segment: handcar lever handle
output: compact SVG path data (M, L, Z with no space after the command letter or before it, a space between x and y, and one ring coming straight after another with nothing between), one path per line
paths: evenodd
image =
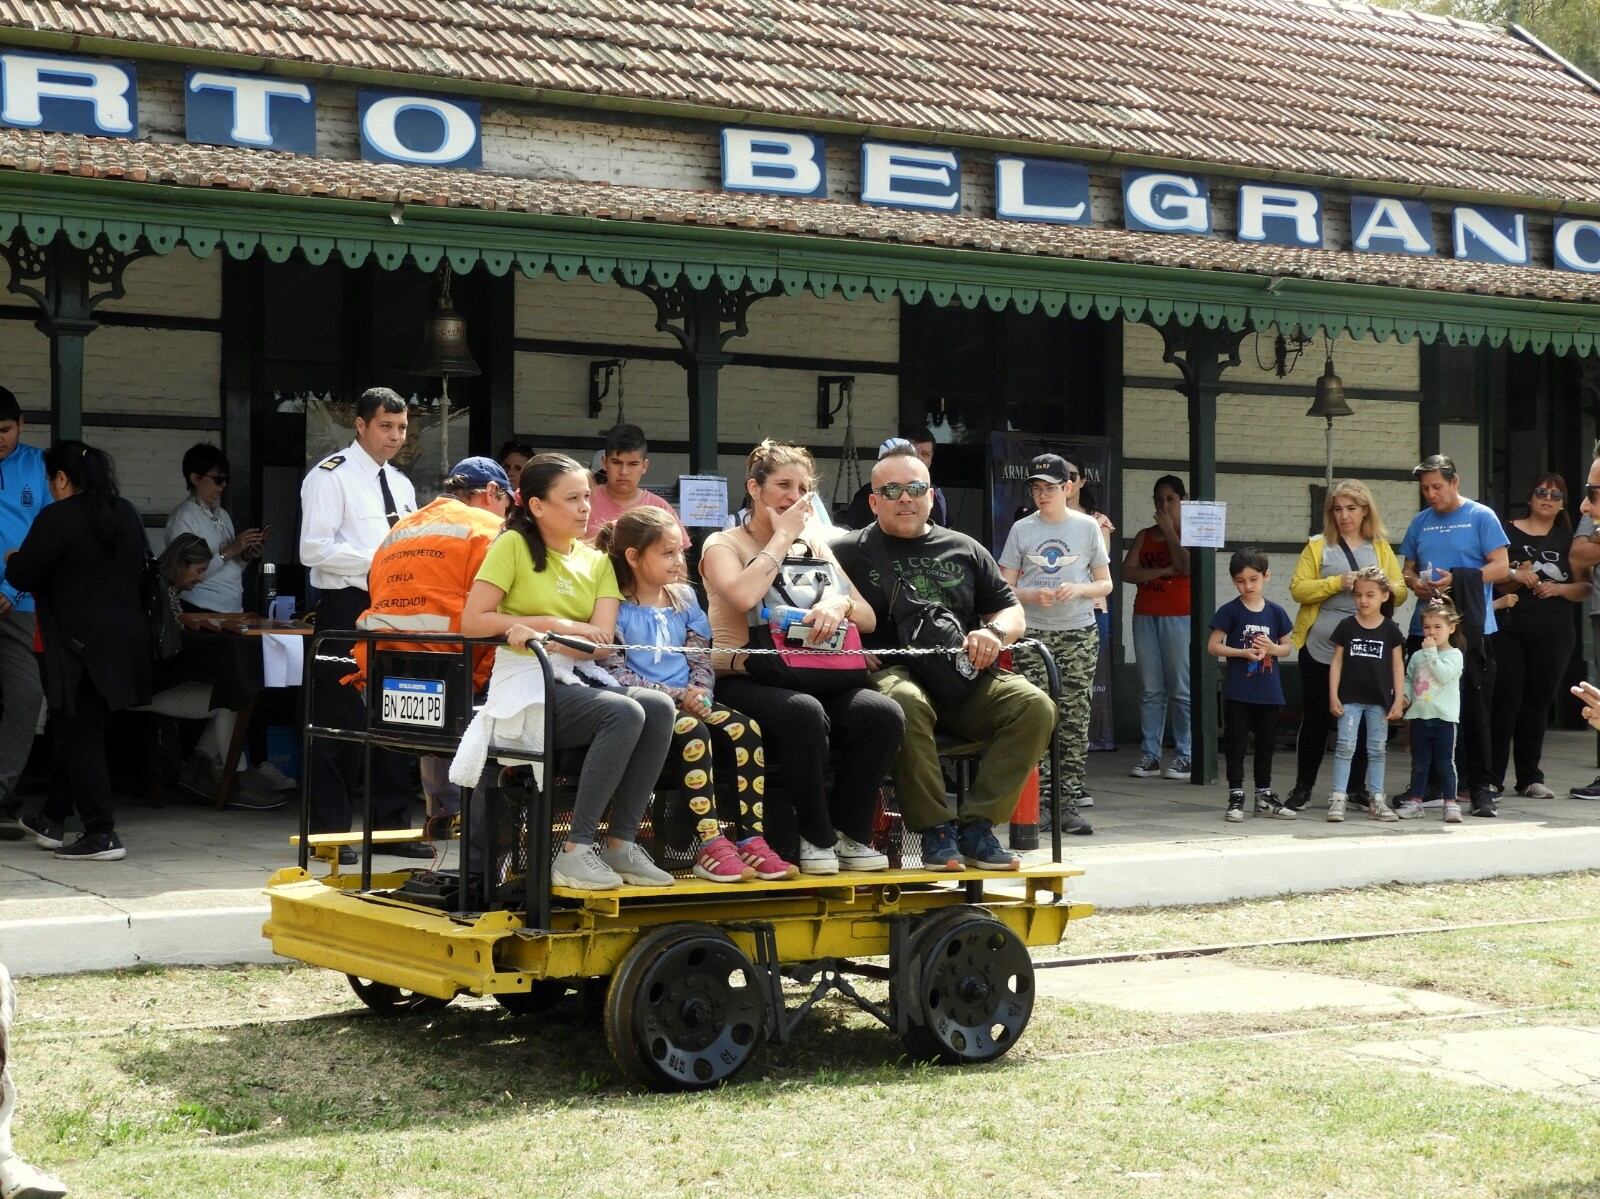
M584 654L592 655L598 651L598 647L592 643L581 639L551 632L543 634L543 640L554 643Z

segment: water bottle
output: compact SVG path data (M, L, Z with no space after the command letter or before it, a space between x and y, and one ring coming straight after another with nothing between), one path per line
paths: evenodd
M806 614L806 610L786 605L778 605L770 608L763 607L760 613L761 619L768 624L777 640L781 641L787 638L790 627L802 621Z
M274 563L266 562L261 566L262 614L267 619L274 619L273 611L277 597L276 578L276 569Z

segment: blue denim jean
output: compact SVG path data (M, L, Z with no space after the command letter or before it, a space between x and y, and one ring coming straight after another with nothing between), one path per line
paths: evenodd
M1429 793L1430 787L1440 795L1450 799L1457 795L1458 782L1455 761L1457 724L1440 719L1426 718L1411 721L1412 778L1409 794L1420 801Z
M1190 616L1152 616L1135 614L1133 618L1134 649L1142 687L1140 714L1142 755L1160 758L1165 731L1169 718L1177 755L1187 759L1191 757L1190 674Z
M1338 720L1334 758L1332 792L1346 793L1359 730L1364 726L1368 759L1366 782L1368 791L1375 794L1383 793L1387 742L1386 708L1381 705L1346 703Z

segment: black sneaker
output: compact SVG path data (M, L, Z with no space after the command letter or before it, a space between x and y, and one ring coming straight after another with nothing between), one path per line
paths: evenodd
M357 864L358 858L357 852L353 847L347 846L340 846L338 853L338 861L341 866L353 866Z
M1228 793L1227 806L1225 813L1225 821L1231 823L1238 823L1243 821L1244 815L1244 794L1242 789L1230 789Z
M423 859L432 860L436 854L434 848L431 844L424 842L403 842L385 845L375 846L375 854L415 859Z
M1600 775L1588 785L1575 787L1570 791L1571 798L1581 800L1600 800Z
M1296 819L1296 810L1290 808L1269 788L1258 788L1255 793L1254 802L1254 815L1280 819Z
M1291 790L1284 800L1284 807L1291 811L1299 812L1307 806L1312 798L1310 787L1297 783Z
M85 833L72 843L55 849L54 856L59 859L86 861L118 861L126 858L126 849L115 832L105 833Z
M1371 793L1365 790L1348 792L1347 801L1347 807L1365 812L1371 812Z
M31 834L41 848L52 850L61 848L64 838L64 831L61 825L49 820L39 813L32 813L19 816L17 822L27 834Z
M1471 814L1476 817L1493 818L1499 816L1493 793L1486 787L1472 789L1470 800Z
M1070 791L1068 795L1063 797L1065 802L1068 798L1079 809L1092 807L1096 804L1094 798L1080 787Z
M1079 836L1092 835L1093 829L1089 822L1082 816L1076 803L1069 800L1063 800L1061 807L1061 830L1062 834Z

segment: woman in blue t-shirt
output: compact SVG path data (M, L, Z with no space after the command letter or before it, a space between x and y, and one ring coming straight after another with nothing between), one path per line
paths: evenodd
M595 546L610 556L623 596L616 623L618 643L633 647L613 655L603 664L623 685L654 689L670 696L680 708L664 773L673 779L694 821L697 842L693 873L712 882L791 879L799 870L772 850L763 837L765 759L760 727L752 718L716 702L712 692L711 627L691 588L682 582L684 566L680 529L672 512L640 505L598 529ZM734 835L727 836L717 810L718 777L722 782L722 810Z

